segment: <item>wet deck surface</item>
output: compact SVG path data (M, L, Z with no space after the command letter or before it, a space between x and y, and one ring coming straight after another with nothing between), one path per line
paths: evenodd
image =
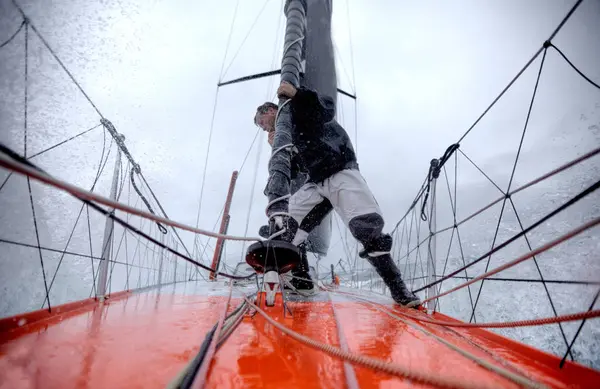
M219 282L209 286L190 283L129 295L104 305L93 304L34 323L26 323L13 330L0 332L0 388L120 388L164 388L196 353L207 332L217 320L225 305L224 284ZM206 387L217 388L341 388L346 387L342 361L309 348L277 330L257 314L245 319L218 351L209 373ZM352 301L337 294L334 300L342 329L351 351L440 376L484 383L491 387L518 387L509 381L467 359L420 330L382 313L369 305ZM600 373L572 364L558 370L558 358L499 341L500 337L471 330L452 330L429 325L425 328L483 359L551 387L589 387L600 382ZM325 292L307 301L289 302L295 317L284 319L280 310L273 308L269 314L288 327L317 341L339 346L338 333L329 298ZM356 377L361 388L428 387L356 366ZM389 299L381 297L380 301L392 309ZM238 305L241 298L233 296L232 304Z

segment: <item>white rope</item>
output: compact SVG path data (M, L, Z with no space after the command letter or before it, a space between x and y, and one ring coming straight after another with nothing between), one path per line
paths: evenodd
M374 252L371 252L367 253L368 256L372 258L381 256L391 254L391 251L378 251Z

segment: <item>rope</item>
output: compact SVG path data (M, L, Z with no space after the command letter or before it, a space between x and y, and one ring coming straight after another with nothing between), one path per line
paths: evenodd
M398 365L381 360L350 352L346 352L334 346L316 341L292 330L271 318L263 310L246 298L248 305L261 315L267 322L295 340L314 349L324 352L330 356L378 371L402 378L413 380L418 382L446 388L493 388L491 384L461 380L454 377L445 377L418 370L411 367Z
M442 297L476 282L507 269L548 250L553 247L599 224L600 224L600 217L597 217L592 220L575 229L572 230L568 233L561 236L560 237L545 244L536 249L529 252L516 259L496 268L481 275L463 284L461 284L447 291L424 300L421 304L424 304L435 299Z
M393 313L380 305L369 300L358 296L352 293L337 291L329 289L326 291L341 294L348 295L357 300L359 300L371 305L375 309L387 315L400 321L404 324L422 332L438 341L458 353L487 369L522 386L530 388L545 388L545 386L520 375L509 371L501 367L495 365L467 351L424 328L402 318L394 314L399 313L412 319L419 320L414 317L415 316L395 311ZM503 363L507 364L504 360Z
M431 324L449 327L472 328L511 328L552 324L600 317L600 310L593 310L578 313L535 319L531 319L518 321L506 322L476 323L459 323L435 320L417 316L402 312L401 314L415 320Z
M229 286L229 293L223 311L222 311L218 322L216 327L215 334L218 336L213 336L211 342L205 355L200 365L197 373L193 383L195 388L201 388L204 386L208 371L214 356L216 350L218 339L221 335L221 330L226 317L229 306L231 299L233 288L233 284L230 279Z
M547 48L551 47L558 51L561 56L567 61L572 68L591 84L599 88L600 86L595 83L574 66L562 52L555 46L551 42L551 41L561 29L567 21L579 6L583 0L578 0L570 10L550 36L532 57L485 110L460 138L455 144L457 147L471 131L483 118L500 99L512 86L537 58L542 52L546 53ZM416 206L420 197L427 191L428 193L428 181L430 180L431 170L430 170L421 189L403 217L398 221L392 232L395 232L399 225L406 217L412 208ZM483 209L485 210L496 203L503 200L505 198L503 197ZM457 224L459 225L463 223L462 222ZM465 220L466 222L470 217Z
M487 252L468 264L437 280L414 291L416 293L438 284L455 276L461 272L474 265L489 256L510 244L522 236L523 236L554 216L576 203L600 187L600 180L595 183L574 197L564 204L560 206L527 228Z
M564 53L553 44L551 42L547 42L546 45L556 50L569 65L582 77L591 84L597 88L600 89L600 85L599 85L593 81L583 73L566 57Z
M441 169L449 159L455 151L459 149L460 145L458 143L449 146L442 157L438 159L433 159L430 163L430 167L426 181L426 185L424 193L424 199L422 203L421 210L421 218L423 221L427 221L427 217L425 212L428 198L430 193L431 182L439 177Z
M190 258L167 246L161 242L155 239L121 219L115 216L113 212L109 212L90 201L83 196L69 192L73 195L102 214L112 219L128 230L132 231L158 246L195 265L206 270L231 279L242 280L248 279L252 277L256 277L256 273L244 277L236 276L217 271ZM55 180L47 175L44 171L40 169L25 159L4 146L0 144L0 150L21 163L17 164L20 169L32 171L35 175L41 174L43 178L42 181L47 180ZM4 166L4 164L7 160L4 155L0 154L0 166ZM104 250L108 247L109 240Z
M4 146L0 145L0 161L0 166L29 177L46 184L70 193L80 198L90 201L94 201L106 206L121 210L121 211L154 221L185 230L215 238L220 238L228 240L247 241L261 241L261 238L233 236L215 233L205 230L193 227L156 215L135 208L109 199L52 177L20 162L16 162L8 158L5 154L8 149Z
M151 214L156 215L156 213L155 212L146 198L141 192L139 188L137 186L135 182L134 177L135 168L130 169L130 178L133 188L144 203ZM158 227L158 228L162 234L167 234L167 230L161 223L157 222L156 223Z

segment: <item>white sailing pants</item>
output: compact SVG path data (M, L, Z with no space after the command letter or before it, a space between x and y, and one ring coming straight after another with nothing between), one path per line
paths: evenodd
M321 221L332 209L336 211L355 238L364 244L380 236L383 226L383 221L380 208L361 173L355 169L347 169L334 174L323 182L318 184L312 183L307 183L291 196L289 203L289 214L298 222L299 228L292 243L298 245L305 241L311 230L318 225Z

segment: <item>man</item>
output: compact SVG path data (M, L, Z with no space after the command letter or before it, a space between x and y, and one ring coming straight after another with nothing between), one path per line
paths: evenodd
M321 247L309 247L315 241L319 241L318 237L310 238L298 246L301 253L301 263L290 272L292 276L290 282L293 287L297 290L304 291L308 291L312 290L314 286L310 272L307 255L307 251L315 251L319 252ZM302 187L309 177L303 168L297 154L293 154L291 161L291 181L290 191L292 196ZM272 147L275 133L275 127L264 129L268 134L268 142ZM278 108L276 104L268 102L263 105L263 110L276 112ZM265 225L259 230L259 234L265 239L269 237L269 228ZM318 233L319 231L312 230Z
M355 153L347 132L334 120L335 112L335 105L332 98L318 94L314 91L303 87L297 88L290 84L283 82L276 92L280 98L290 99L289 103L292 117L292 141L298 152L297 158L308 172L308 181L289 199L289 213L298 225L298 229L293 236L292 244L301 245L313 227L334 208L353 235L363 246L360 256L367 259L388 287L394 300L401 305L412 307L420 305L418 297L408 290L402 279L401 274L391 258L392 236L382 233L384 222L379 206L359 170ZM256 124L267 131L274 131L277 111L277 107L270 103L266 103L258 108L254 120Z

